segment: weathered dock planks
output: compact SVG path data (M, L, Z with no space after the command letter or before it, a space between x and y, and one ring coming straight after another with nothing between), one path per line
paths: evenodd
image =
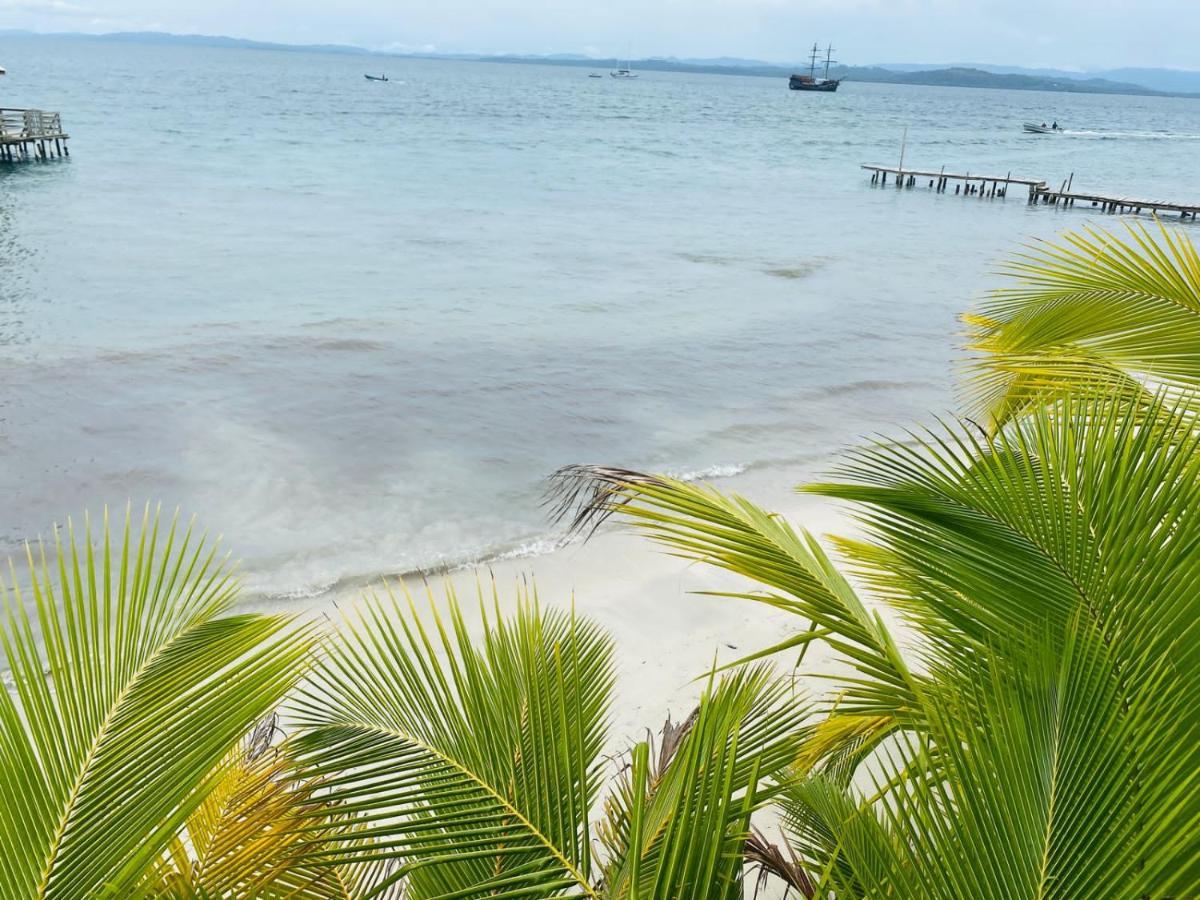
M1076 192L1066 188L1057 190L1045 189L1038 191L1030 197L1030 203L1065 207L1074 207L1077 202L1083 202L1103 213L1116 214L1148 214L1156 216L1161 212L1169 212L1178 213L1181 219L1195 219L1200 210L1200 203L1192 204L1161 200L1150 200L1085 192Z
M937 193L945 193L953 182L956 194L989 198L1006 196L1008 187L1015 184L1027 187L1029 205L1048 205L1067 208L1082 202L1103 213L1159 215L1164 212L1178 213L1181 219L1196 219L1200 211L1200 203L1194 204L1163 200L1151 200L1072 190L1074 172L1057 188L1050 188L1045 180L1012 176L1011 172L1003 176L944 172L913 169L890 166L863 164L862 169L871 172L871 184L887 186L889 175L897 188L912 188L922 184Z
M47 160L53 157L70 156L67 141L70 136L63 130L59 113L33 109L16 109L0 108L0 162L14 162L28 160Z
M871 183L883 186L887 184L890 175L898 188L911 188L917 186L918 182L927 182L927 187L939 193L946 192L953 182L956 194L985 197L1005 197L1009 187L1014 184L1024 186L1032 193L1036 189L1045 188L1045 180L1013 176L1011 172L1003 176L966 173L948 173L943 169L938 172L889 166L864 164L860 167L872 173Z

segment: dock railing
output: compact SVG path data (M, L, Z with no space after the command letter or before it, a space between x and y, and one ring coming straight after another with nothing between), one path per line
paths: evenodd
M31 159L44 161L55 156L60 157L69 156L67 145L69 137L63 130L60 113L34 109L0 108L0 162L7 163Z
M36 109L0 108L0 139L23 140L62 137L63 133L60 113Z

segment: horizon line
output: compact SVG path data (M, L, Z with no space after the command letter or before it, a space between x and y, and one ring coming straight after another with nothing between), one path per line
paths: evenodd
M508 50L439 50L434 47L372 47L334 41L301 43L231 35L144 29L96 32L76 31L47 31L24 28L0 28L0 35L17 36L108 39L137 36L152 36L182 39L231 41L255 45L261 49L284 49L340 51L384 56L430 58L514 58L534 60L559 60L570 59L601 63L618 56L600 56L570 51L537 52ZM1107 68L1092 68L1050 64L1027 64L959 60L939 62L917 60L861 63L839 63L845 68L888 68L896 66L926 66L938 69L991 66L1029 71L1045 70L1078 75L1090 75L1127 69L1194 74L1200 75L1200 70L1165 66L1118 65ZM739 64L791 67L802 64L803 59L777 60L732 55L693 57L669 54L635 57L629 61L655 61L737 68Z

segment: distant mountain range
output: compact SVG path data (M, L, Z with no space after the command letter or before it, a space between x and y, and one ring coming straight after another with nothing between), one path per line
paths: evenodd
M1148 68L1122 68L1091 72L972 63L950 64L888 63L865 66L838 66L831 68L830 76L852 81L963 87L1116 94L1200 96L1200 71ZM0 37L49 37L148 44L166 44L284 51L450 59L597 68L609 66L613 61L566 53L544 55L443 53L404 53L337 44L296 45L208 35L179 35L161 32L122 32L99 35L77 34L36 35L30 32L0 30ZM780 63L734 57L698 58L657 57L631 61L634 69L778 77L808 68L806 63Z

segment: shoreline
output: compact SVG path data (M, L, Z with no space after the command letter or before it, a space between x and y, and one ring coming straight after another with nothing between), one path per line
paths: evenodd
M750 601L697 595L696 591L745 590L750 583L744 578L671 556L648 539L612 522L587 541L573 541L536 556L499 559L431 575L411 574L386 582L405 585L421 605L428 590L438 599L450 585L470 611L477 584L490 591L489 581L495 581L503 607L510 607L520 584L532 586L542 606L571 608L600 625L613 639L615 650L615 693L608 742L614 754L659 729L669 714L675 722L688 715L700 696L704 677L714 664L723 665L767 647L806 625L794 616ZM829 552L828 534L851 535L854 526L845 512L828 499L795 493L782 473L744 473L719 481L721 491L741 494L813 533ZM305 608L309 614L335 616L372 591L383 592L384 581L335 589ZM810 647L804 669L814 672L830 659L829 651L819 643ZM809 684L814 697L822 688L801 673L796 681ZM775 659L782 675L793 660ZM276 601L268 607L296 607Z

